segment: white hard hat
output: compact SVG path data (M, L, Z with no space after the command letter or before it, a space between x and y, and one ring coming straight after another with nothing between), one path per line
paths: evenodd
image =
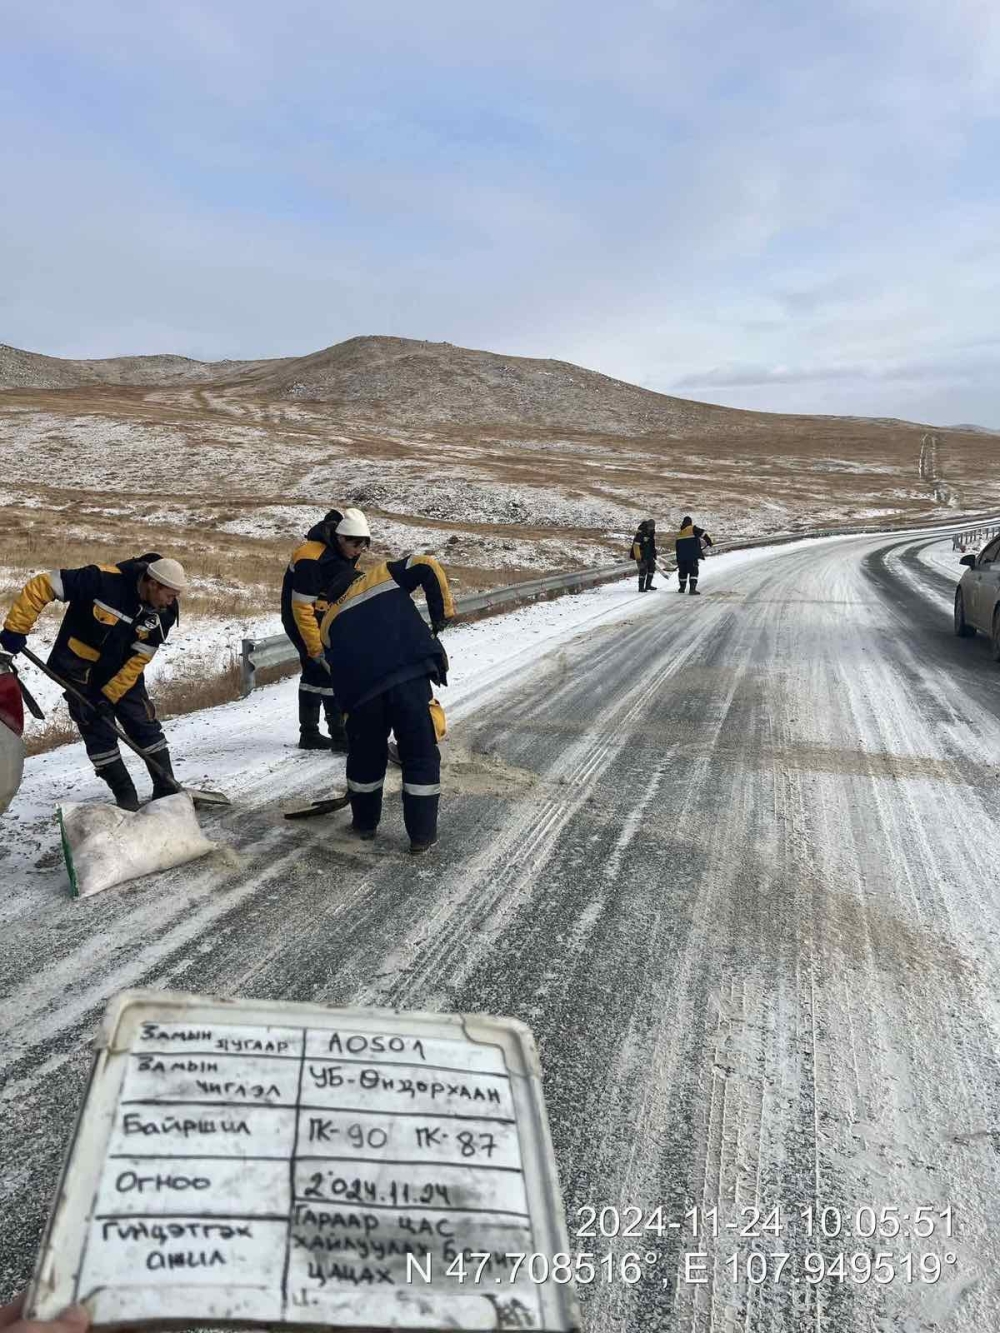
M346 508L342 520L337 524L335 531L337 535L348 537L365 538L370 541L371 536L368 523L362 511L356 508Z
M147 575L159 583L177 592L183 591L186 587L188 581L183 568L179 561L171 558L161 558L154 561L147 566Z

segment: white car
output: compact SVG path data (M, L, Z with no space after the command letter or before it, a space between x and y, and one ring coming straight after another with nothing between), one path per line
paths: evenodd
M23 770L24 750L22 739L24 715L22 697L16 674L11 667L11 658L0 651L0 814L5 810L16 793L20 784Z
M994 658L1000 662L1000 536L985 546L977 555L967 554L962 557L960 563L967 567L955 592L954 616L955 634L961 637L973 637L978 630L989 637Z

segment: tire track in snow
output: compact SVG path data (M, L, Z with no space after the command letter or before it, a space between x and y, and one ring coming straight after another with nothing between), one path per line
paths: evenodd
M915 1290L850 1286L815 1294L781 1283L753 1291L728 1279L725 1244L711 1244L708 1288L674 1283L687 1238L654 1236L655 1280L584 1289L586 1330L813 1330L844 1333L937 1324L965 1333L995 1324L997 1249L988 1223L1000 1176L991 1138L1000 1101L997 902L991 851L999 798L982 776L983 752L1000 753L997 683L898 562L863 558L880 543L865 540L777 554L733 571L713 562L701 600L660 596L627 625L574 642L474 715L478 746L539 779L516 797L446 797L440 857L418 868L382 852L359 855L330 828L299 833L278 875L253 864L219 878L200 936L174 937L184 910L164 911L142 973L184 988L349 1002L362 998L511 1013L531 1023L541 1043L550 1118L571 1225L580 1204L654 1207L679 1220L692 1201L726 1216L756 1205L954 1202L963 1211L962 1263L979 1286ZM58 1031L59 994L10 973L12 996L52 1025L39 1053L49 1062L12 1081L4 1113L6 1215L19 1219L5 1242L4 1281L23 1273L80 1077L84 951L62 948L70 994L66 1027ZM264 805L242 814L249 847L271 848L274 812ZM112 939L97 942L100 968L115 964ZM802 1258L805 1238L785 1235L779 1246ZM624 1239L600 1248L645 1249L645 1242Z

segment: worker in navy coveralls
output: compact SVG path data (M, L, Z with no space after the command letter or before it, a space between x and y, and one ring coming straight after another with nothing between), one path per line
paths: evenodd
M436 842L440 781L440 754L431 710L432 683L446 685L447 657L436 635L456 612L445 572L434 557L416 553L406 558L382 563L363 574L353 571L342 574L343 591L329 590L331 604L322 621L321 633L336 697L346 716L348 751L346 771L354 832L363 839L373 838L381 816L389 732L394 731L401 761L403 816L412 854L422 853ZM411 598L419 588L425 592L431 625L430 630Z
M705 548L713 545L712 539L704 529L694 524L690 516L685 516L682 520L681 527L675 538L675 549L679 587L678 591L684 594L686 582L690 582L689 595L698 595L699 563L703 556Z
M53 570L35 575L22 589L0 630L0 650L15 654L21 651L41 612L53 600L68 604L48 660L50 667L87 699L85 705L69 692L65 695L70 715L77 726L97 775L107 783L119 807L133 811L139 806L136 789L119 751L119 740L109 721L117 722L157 768L149 768L155 800L176 790L156 769L173 779L171 758L161 724L146 689L144 671L178 619L178 597L188 584L180 562L151 553L138 559Z
M344 511L330 510L321 522L314 525L293 553L284 576L281 595L282 626L299 654L301 667L298 701L300 734L299 747L308 750L326 749L343 752L346 748L346 735L323 653L319 626L328 608L327 589L339 579L346 566L354 569L364 548L370 544L370 532L364 514L356 508ZM321 706L330 736L325 736L318 730Z

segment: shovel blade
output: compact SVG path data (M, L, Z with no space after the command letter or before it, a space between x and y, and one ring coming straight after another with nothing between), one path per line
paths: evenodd
M328 814L345 808L350 802L349 792L329 799L314 801L305 806L295 808L284 812L284 818L291 820L305 819Z
M229 806L231 802L224 794L203 789L183 787L178 789L184 791L193 801L197 808L216 808Z

